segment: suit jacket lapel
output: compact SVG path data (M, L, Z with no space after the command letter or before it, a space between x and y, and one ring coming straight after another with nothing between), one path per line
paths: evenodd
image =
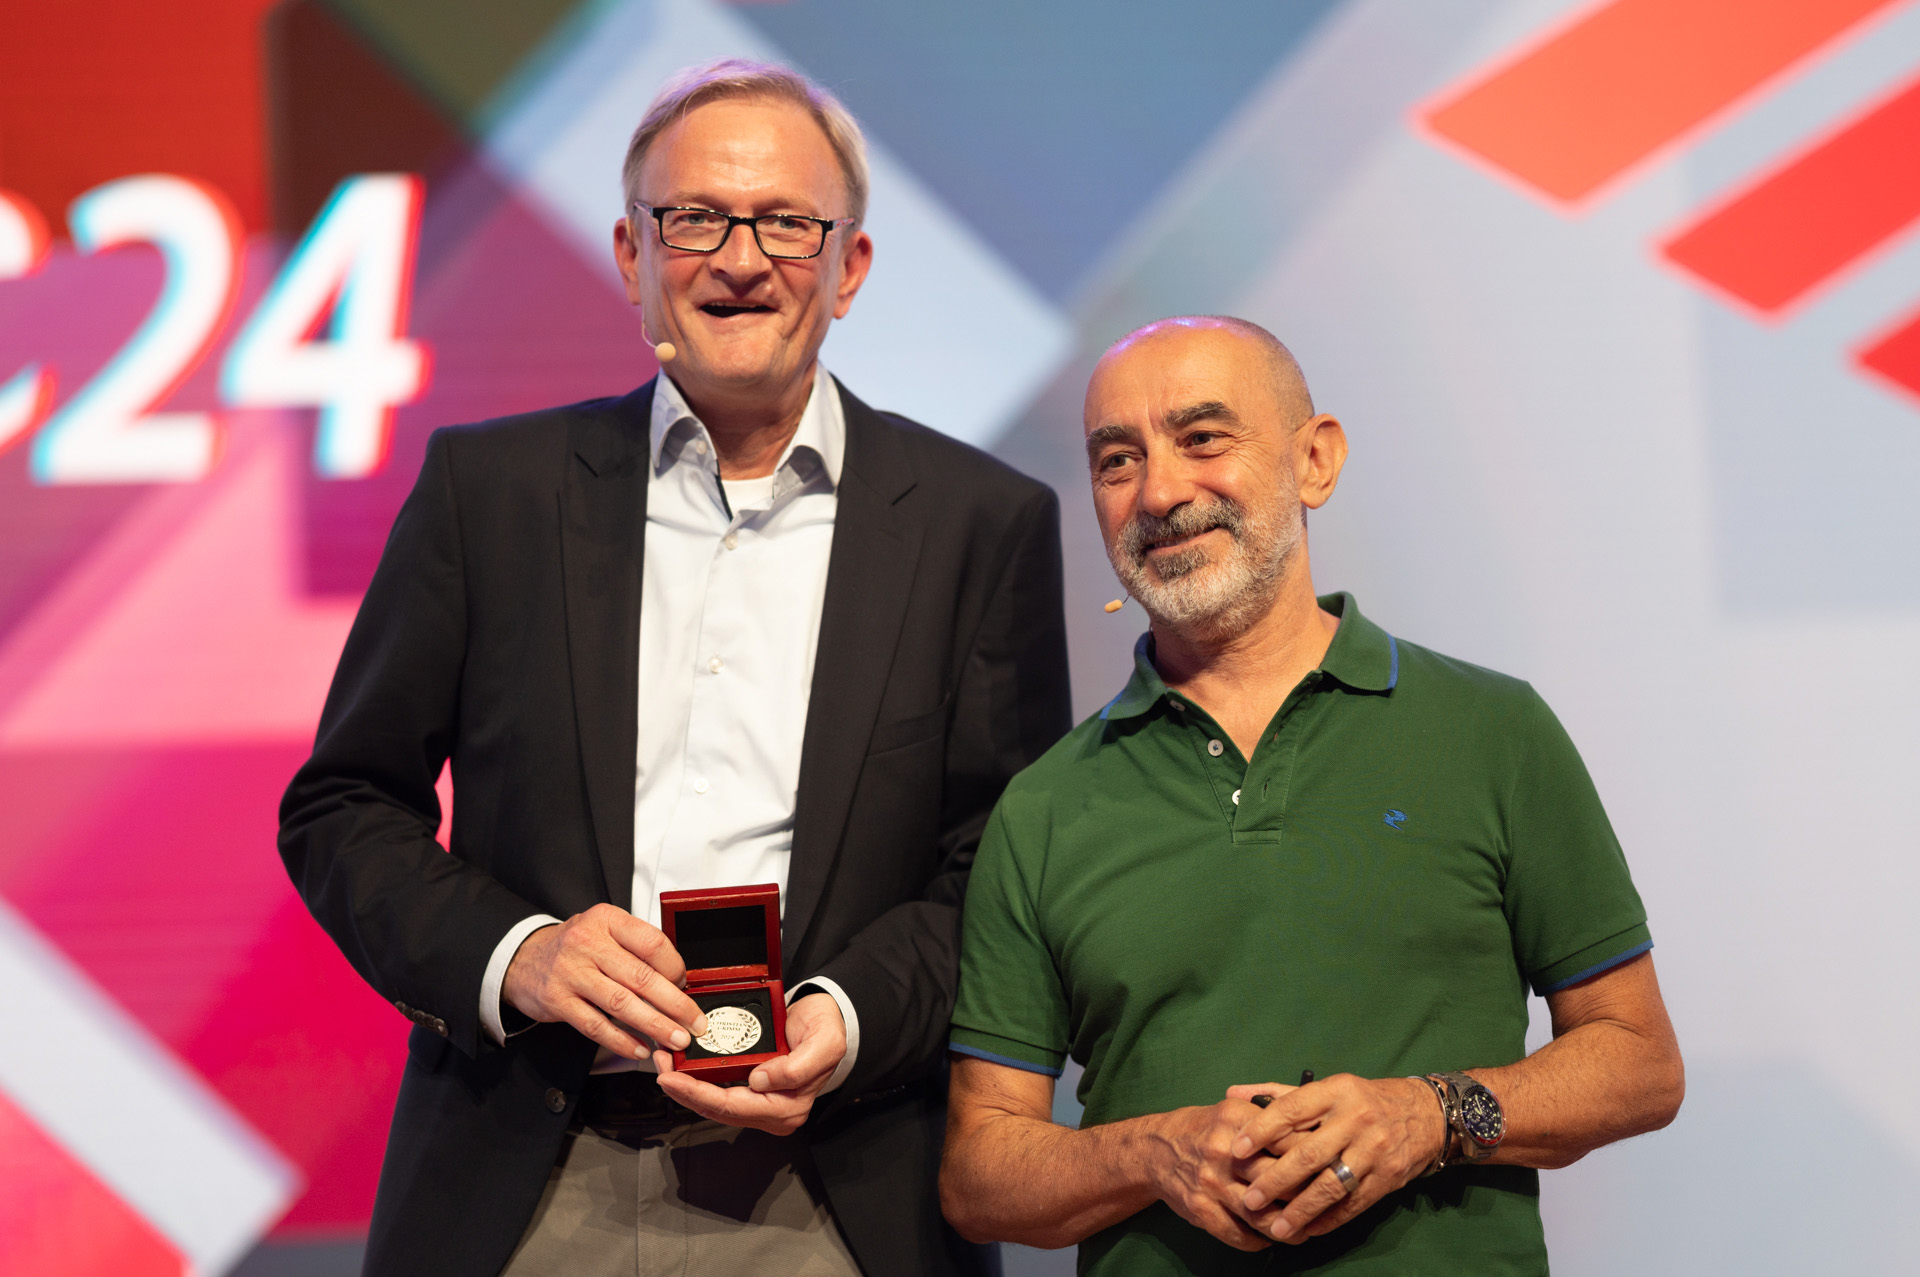
M562 564L568 649L580 754L601 873L603 899L630 909L634 854L634 817L639 619L647 499L650 414L654 382L601 410L583 414L573 424L560 499Z
M842 388L847 436L797 789L794 835L783 924L783 957L788 971L821 899L836 854L889 675L920 551L921 527L895 505L915 484L915 475L892 426Z

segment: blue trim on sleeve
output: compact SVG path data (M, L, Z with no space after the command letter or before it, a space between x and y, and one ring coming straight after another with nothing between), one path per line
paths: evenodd
M1654 943L1649 940L1548 986L1536 988L1536 992L1542 995L1564 989L1619 965L1650 950Z
M1393 690L1397 683L1399 662L1398 661L1397 642L1389 632L1388 637L1390 648L1390 663L1389 680L1387 686L1388 691Z
M1001 1065L1057 1078L1063 1074L1063 1068L1048 1068L1026 1061L990 1052L981 1049L949 1042L949 1051L978 1058Z

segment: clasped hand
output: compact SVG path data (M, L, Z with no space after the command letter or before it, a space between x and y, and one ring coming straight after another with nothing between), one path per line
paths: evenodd
M1238 1206L1267 1236L1296 1243L1338 1228L1423 1172L1443 1149L1450 1133L1432 1088L1415 1078L1368 1079L1344 1073L1297 1089L1269 1084L1229 1088L1229 1098L1246 1100L1263 1093L1276 1097L1268 1107L1256 1110L1235 1135L1230 1152L1242 1160L1244 1185ZM1344 1183L1332 1168L1337 1161L1348 1169L1351 1178Z
M1277 1240L1298 1243L1339 1227L1415 1177L1436 1158L1448 1134L1434 1093L1424 1083L1402 1079L1370 1080L1342 1074L1304 1087L1264 1084L1231 1087L1221 1104L1170 1112L1162 1130L1158 1180L1162 1198L1185 1219L1238 1250L1259 1250ZM1352 1172L1350 1191L1330 1168L1337 1159ZM1251 1099L1262 1094L1274 1097L1269 1107L1257 1108Z
M833 998L822 993L799 999L786 1014L790 1054L755 1068L747 1087L721 1088L672 1071L670 1054L661 1045L679 1049L707 1031L706 1016L684 991L686 964L661 930L608 903L531 933L513 957L501 986L504 999L536 1022L566 1022L605 1049L628 1059L653 1059L664 1091L680 1104L714 1121L786 1134L799 1128L846 1051L844 1020Z

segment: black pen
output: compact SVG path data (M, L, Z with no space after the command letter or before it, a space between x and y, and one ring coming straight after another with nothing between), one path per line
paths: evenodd
M1266 1094L1253 1096L1251 1101L1256 1107L1266 1108L1271 1104L1273 1097ZM1310 1069L1304 1069L1301 1074L1299 1085L1303 1087L1311 1083L1314 1079L1314 1071Z

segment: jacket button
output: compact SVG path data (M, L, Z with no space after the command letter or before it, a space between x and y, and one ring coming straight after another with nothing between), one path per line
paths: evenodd
M545 1102L550 1111L556 1114L562 1113L565 1109L567 1104L567 1098L563 1091L557 1088L549 1088L545 1094Z

